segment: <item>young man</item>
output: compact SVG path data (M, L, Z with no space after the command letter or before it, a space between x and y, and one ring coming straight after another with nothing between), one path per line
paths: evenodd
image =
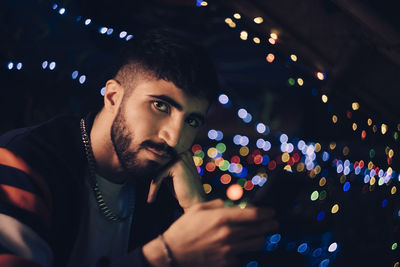
M194 165L190 149L199 128L204 122L207 110L217 91L217 79L211 60L201 48L182 39L167 31L157 31L133 41L114 78L107 82L103 108L96 114L90 114L84 118L59 117L38 126L11 131L0 138L0 266L234 266L238 264L239 254L259 250L263 244L265 234L276 229L277 224L273 218L273 210L257 208L224 208L221 200L206 202L200 178Z

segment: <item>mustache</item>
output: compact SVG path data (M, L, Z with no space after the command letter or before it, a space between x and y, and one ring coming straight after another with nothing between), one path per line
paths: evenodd
M178 154L176 150L165 143L157 143L150 140L147 140L143 142L142 143L140 146L142 148L151 148L163 153L164 153L169 157L172 159L174 159L178 157Z

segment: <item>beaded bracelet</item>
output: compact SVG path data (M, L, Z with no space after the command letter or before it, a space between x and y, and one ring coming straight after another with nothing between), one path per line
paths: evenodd
M170 267L174 267L175 266L174 261L174 259L172 255L171 251L169 247L165 241L165 240L162 234L161 233L158 237L161 241L161 242L163 245L165 251L166 257L167 255L167 260Z

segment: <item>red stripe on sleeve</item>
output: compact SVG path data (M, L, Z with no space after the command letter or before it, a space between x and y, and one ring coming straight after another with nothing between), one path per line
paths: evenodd
M9 267L45 267L45 266L40 264L33 261L27 260L17 256L10 254L0 254L0 266Z
M49 210L43 201L40 197L32 193L16 187L8 185L0 184L0 199L20 208L36 214L45 222L47 226L50 226L51 219Z
M15 168L24 172L32 178L35 183L40 189L42 192L49 210L52 211L52 200L49 188L47 184L41 176L34 170L22 159L9 150L4 148L0 148L0 164L11 167Z

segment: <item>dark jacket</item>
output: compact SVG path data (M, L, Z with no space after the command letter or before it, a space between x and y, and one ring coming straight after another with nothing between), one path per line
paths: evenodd
M54 261L52 266L65 266L71 252L76 239L80 222L80 211L84 189L84 180L87 176L87 163L82 142L80 128L80 118L69 116L60 116L40 125L11 131L0 137L0 212L13 217L30 227L48 242L53 251ZM176 200L166 186L161 189L156 202L150 205L146 202L149 185L149 181L136 181L135 190L135 211L130 235L129 252L124 258L110 264L117 266L147 266L141 251L141 246L163 232L182 212ZM6 245L0 245L0 266L7 266L7 262L21 260L22 265L27 266L23 260L12 256ZM85 117L89 133L94 119L94 114ZM25 205L17 199L26 199L22 195L32 199Z

